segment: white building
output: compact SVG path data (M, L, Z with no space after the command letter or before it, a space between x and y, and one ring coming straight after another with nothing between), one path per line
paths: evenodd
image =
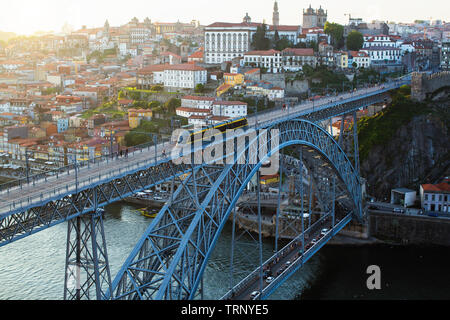
M420 193L422 208L426 211L437 212L450 213L450 185L447 178L447 182L443 182L439 184L434 185L430 184L422 184L420 187Z
M409 207L414 205L416 200L416 191L410 189L404 188L397 188L391 190L391 204L399 204L405 207Z
M375 63L380 62L388 61L397 63L401 62L402 58L402 50L399 48L389 46L387 47L376 46L374 47L368 47L361 49L361 51L367 53L370 58L370 61Z
M361 51L351 51L350 50L348 59L349 67L353 67L353 63L357 64L356 65L356 68L368 68L370 65L370 59L369 55L365 52L360 50Z
M176 65L169 65L165 67L164 72L164 86L167 87L193 89L199 84L206 84L207 80L207 70L194 64L180 64Z
M212 108L212 115L215 116L232 118L243 117L247 116L247 103L242 102L238 101L217 101L213 103Z
M227 23L217 22L205 27L205 36L204 59L205 63L212 64L218 64L226 61L230 61L234 58L243 56L245 52L249 52L253 34L256 32L258 24L245 22L239 23Z
M277 73L282 71L283 60L281 54L281 52L273 49L269 50L251 51L244 54L244 65L249 66L261 68L266 68L268 72L273 73Z
M205 125L217 123L239 117L247 116L247 104L239 101L215 101L215 98L209 97L204 97L186 96L182 98L182 106L176 109L176 114L183 117L188 118L189 124L198 125Z
M234 23L216 22L205 27L205 35L204 62L208 64L219 64L225 61L230 61L234 58L239 57L243 57L246 52L250 51L253 37L261 23L252 23L250 18L247 14L242 23ZM275 26L271 25L266 25L266 36L273 38L277 30L280 38L285 38L293 42L294 45L298 43L299 35L302 29L298 26L279 25Z
M303 65L307 64L313 67L316 65L316 58L314 54L314 50L311 48L286 48L281 52L283 64L283 69L286 71L296 72L302 69Z
M391 36L387 35L364 35L363 38L364 39L363 48L374 47L397 47L401 43L398 41L398 37Z
M166 64L152 65L142 69L137 72L137 83L140 88L149 88L153 85L158 84L162 84L166 87L191 89L195 88L197 84L206 84L207 80L207 70L194 64L177 64L173 65Z

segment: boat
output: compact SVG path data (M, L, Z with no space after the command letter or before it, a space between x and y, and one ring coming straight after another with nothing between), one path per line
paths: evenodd
M142 208L137 210L142 214L140 215L150 218L155 218L157 216L158 212L157 210L153 209L146 208Z

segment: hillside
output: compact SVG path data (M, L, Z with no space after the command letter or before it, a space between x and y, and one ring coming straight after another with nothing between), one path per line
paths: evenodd
M408 89L403 88L392 94L392 103L384 110L375 116L362 118L358 123L358 133L360 148L361 176L367 178L368 188L368 194L375 196L379 199L385 197L389 199L391 189L397 187L409 187L418 191L421 183L435 183L444 176L450 175L450 141L449 137L450 121L450 102L449 91L444 94L440 93L440 100L418 103L410 100Z

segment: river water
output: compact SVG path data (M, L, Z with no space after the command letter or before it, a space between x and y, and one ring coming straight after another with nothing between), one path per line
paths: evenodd
M448 248L372 246L356 247L326 246L280 287L270 298L287 300L298 299L450 299L450 258ZM39 300L62 300L63 293L67 223L64 223L0 248L0 299ZM104 222L111 272L113 279L151 220L138 214L135 207L122 203L107 206ZM209 262L204 275L205 299L218 299L230 288L231 225L227 225L224 229ZM250 240L236 247L233 268L236 282L255 268L254 262L259 260L258 249ZM381 267L382 290L369 291L366 287L366 267L372 263ZM273 240L266 240L263 249L264 258L270 257L273 249Z

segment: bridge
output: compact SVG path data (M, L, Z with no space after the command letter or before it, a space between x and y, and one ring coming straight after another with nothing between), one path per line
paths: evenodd
M264 299L270 294L353 219L364 220L359 169L358 144L355 124L353 128L353 151L345 153L340 133L338 142L333 138L332 117L351 117L356 124L356 110L387 100L388 92L410 82L407 76L391 82L302 103L285 109L271 110L248 117L249 130L226 133L226 144L217 141L193 147L188 153L182 154L174 142L167 138L137 147L125 157L106 156L81 162L75 161L69 166L0 186L0 247L61 223L68 222L64 299L194 299L203 297L202 276L210 256L225 224L229 219L233 221L233 250L238 231L234 228L236 216L236 203L250 184L259 196L262 166L269 160L277 164L279 154L285 148L295 149L300 159L295 193L300 200L302 212L321 212L304 219L302 213L288 228L298 233L289 244L278 250L278 237L275 242L276 254L267 261L262 261L262 235L258 235L259 267L241 281L232 285L223 299ZM161 183L171 183L173 191L169 200L150 224L118 273L112 281L110 272L103 226L103 207ZM261 205L258 199L258 225L261 232ZM293 171L281 161L279 176L283 177L283 169ZM211 155L210 161L194 161L205 154ZM272 274L270 284L267 280L268 274ZM278 198L277 222L280 207ZM342 133L344 121L340 121ZM243 137L244 144L237 143Z

